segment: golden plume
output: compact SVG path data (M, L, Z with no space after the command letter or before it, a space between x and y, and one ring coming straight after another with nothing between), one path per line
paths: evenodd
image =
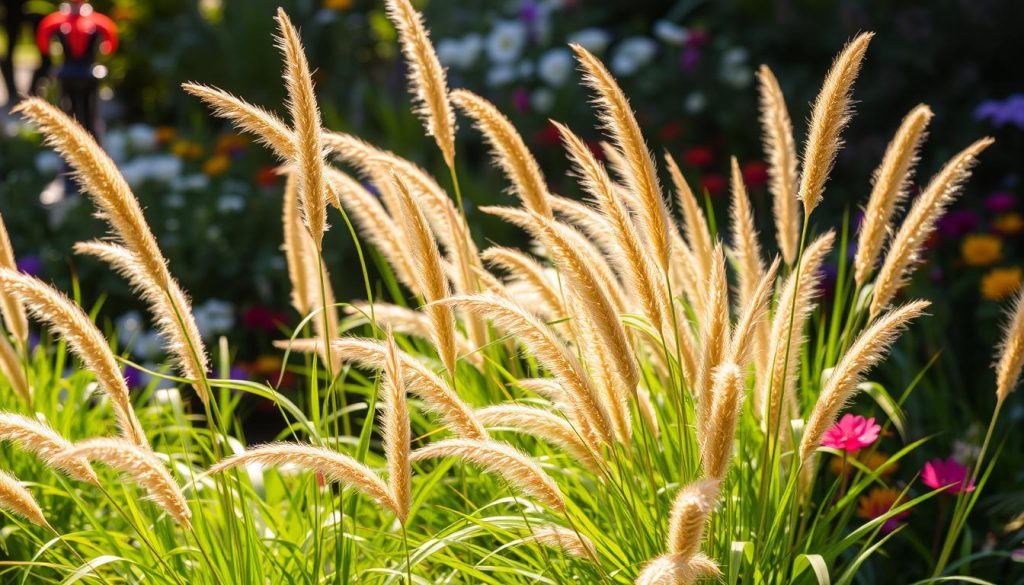
M716 579L721 578L721 572L717 564L714 560L702 553L697 553L688 558L676 554L668 553L655 558L648 563L635 581L635 585L694 585L701 579L709 578Z
M595 100L602 125L628 163L624 178L628 187L637 197L640 203L638 211L641 232L652 246L652 254L662 273L668 274L671 241L669 235L670 218L661 191L653 159L641 134L639 126L625 95L603 63L580 45L571 44L584 72L584 83L596 92Z
M229 93L214 87L192 83L185 83L181 86L186 92L199 98L212 109L214 115L232 122L239 130L253 135L260 142L268 147L282 160L291 160L295 155L294 139L291 129L280 118L260 107L249 103Z
M285 59L285 80L288 93L288 105L291 115L294 132L295 155L293 159L303 220L318 252L322 249L323 235L327 228L326 219L326 195L327 189L323 169L325 163L320 113L317 105L308 63L298 34L284 10L279 8L276 16L279 26L278 46Z
M415 462L442 457L455 457L479 465L489 472L499 474L512 486L560 513L565 511L565 503L561 493L554 481L531 459L520 451L505 443L489 440L448 439L429 444L413 452L411 460Z
M527 283L539 294L552 318L559 318L567 314L558 288L558 284L550 278L542 265L534 259L526 254L515 249L496 246L492 246L481 253L482 260L491 266L503 269L518 281Z
M946 208L958 195L963 184L969 176L979 154L994 142L992 138L984 138L975 142L954 156L930 181L910 209L899 230L893 238L886 254L886 258L876 278L869 314L874 317L892 300L895 295L909 280L910 276L920 260L920 254L924 244L934 230L937 222Z
M709 422L705 427L707 432L701 441L701 452L702 466L706 477L720 480L724 478L731 462L737 422L743 404L744 378L742 370L735 363L726 363L716 368L710 407L707 411L709 415Z
M778 245L786 264L791 266L796 259L800 225L800 219L797 207L798 163L792 125L781 89L773 73L766 65L762 65L758 72L760 103L760 115L765 156L768 161L769 189L773 198L773 213Z
M405 381L397 347L393 336L389 330L386 336L385 347L386 347L382 381L384 416L382 434L389 475L388 486L396 507L396 513L400 522L405 523L408 517L411 501L411 469L410 462L411 436L409 412L406 397Z
M128 388L106 339L84 311L61 293L33 277L0 268L0 284L23 303L34 317L46 324L62 336L72 352L80 358L88 370L94 374L100 386L109 398L122 433L135 444L148 448L148 442L132 407Z
M679 555L684 558L690 558L699 552L705 525L709 515L716 505L719 497L720 483L718 479L701 479L681 488L675 498L670 515L667 546L669 553Z
M698 411L698 428L705 431L711 407L711 396L713 372L725 358L730 336L728 285L724 254L720 243L715 246L706 283L708 289L705 313L701 320L701 345L698 366L698 378L694 387L695 399Z
M1016 387L1020 380L1022 368L1024 364L1024 292L1017 294L1010 310L1010 318L1004 327L1003 338L998 350L998 359L995 365L997 377L997 399L1001 404Z
M308 273L310 267L315 267L315 260L311 261L308 257L311 246L306 245L307 237L303 230L299 209L297 180L294 173L288 173L285 181L282 218L283 232L283 240L282 249L284 253L292 290L292 305L300 315L305 316L311 312L311 301L319 292L319 285L310 290L311 285L318 282L318 277Z
M12 441L22 449L32 453L49 466L53 467L80 481L98 484L97 476L86 460L81 458L67 459L59 457L61 453L72 446L70 442L49 426L32 418L9 412L0 412L0 440Z
M584 442L584 430L575 428L564 418L544 409L513 404L502 404L476 410L477 417L484 425L492 430L499 429L508 429L544 440L564 450L575 458L576 462L580 463L595 473L599 473L601 468L598 451Z
M5 291L0 291L0 311L3 317L3 322L8 332L13 336L16 346L20 347L27 343L28 335L28 324L25 309L18 300L10 295ZM14 271L18 271L13 250L2 215L0 215L0 268L5 268Z
M860 229L855 260L855 280L858 285L864 284L877 263L877 259L889 231L893 215L907 194L907 188L918 160L918 151L925 138L927 126L933 115L928 106L922 104L914 108L903 120L895 136L888 146L882 161L873 177L873 187Z
M571 556L589 559L597 563L597 550L591 541L577 530L570 529L554 525L543 525L534 529L532 533L528 538L533 541L563 552Z
M434 138L449 168L454 168L455 150L454 142L455 124L454 114L448 99L448 90L445 72L440 63L432 45L420 14L414 10L408 0L386 0L387 15L397 29L408 68L409 89L417 105L416 111L422 120L428 134Z
M731 223L733 242L731 251L737 266L739 286L738 302L737 306L744 307L749 304L764 273L764 266L750 202L737 159L732 156L731 163L731 178L733 201Z
M688 245L696 265L698 282L704 282L708 275L714 245L708 227L707 220L686 180L674 159L666 153L665 160L676 191L677 201L682 211L683 219L683 225Z
M8 340L7 335L0 331L0 372L8 381L14 391L26 405L32 405L32 389L27 381L26 373L17 351Z
M150 500L165 511L176 521L185 528L191 528L191 513L180 487L171 475L165 464L151 451L123 439L113 438L93 438L76 443L60 455L60 459L75 459L82 458L99 462L126 475L146 493L145 499Z
M807 460L817 449L827 429L833 425L840 411L855 395L864 374L881 361L900 333L910 321L921 315L930 304L926 301L915 301L890 311L876 320L857 337L829 375L807 422L800 448L800 460Z
M255 463L275 466L292 465L321 473L326 481L343 484L355 488L372 499L378 504L398 514L398 508L387 485L368 467L350 456L321 447L303 444L278 442L261 445L225 459L212 466L207 473L214 474L236 467Z
M548 193L546 181L538 164L512 123L491 103L479 96L466 90L454 90L451 94L451 101L475 122L475 127L481 131L492 149L495 161L502 169L512 183L514 189L526 208L546 217L551 217L552 211L547 199Z
M40 526L49 528L50 526L43 514L42 510L32 495L21 485L17 479L0 469L0 508L22 517Z
M836 58L826 78L813 107L807 140L804 148L799 197L803 204L805 217L809 215L821 200L826 182L842 143L841 134L851 117L851 94L853 84L859 72L864 55L874 33L862 33L850 42Z

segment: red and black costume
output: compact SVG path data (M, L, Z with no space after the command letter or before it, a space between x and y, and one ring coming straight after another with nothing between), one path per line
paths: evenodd
M60 83L64 109L76 118L90 131L94 131L96 90L99 81L94 70L94 63L97 53L108 55L116 51L118 40L116 25L111 19L94 11L91 5L83 0L72 0L72 2L61 4L59 10L45 17L38 27L36 39L39 50L44 55L49 55L51 42L56 39L63 47L63 63L56 73L57 78Z

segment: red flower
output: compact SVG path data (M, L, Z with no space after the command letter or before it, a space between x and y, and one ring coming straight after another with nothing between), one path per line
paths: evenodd
M535 133L534 137L536 142L546 145L559 145L561 142L561 136L556 126L550 122L539 131Z
M258 186L265 188L273 187L279 182L280 177L275 166L271 165L264 165L258 169L255 180Z
M763 161L751 161L744 164L742 168L742 173L745 183L751 187L758 187L764 185L768 179L768 167Z
M245 328L273 332L277 331L280 325L287 321L287 317L283 312L272 309L268 307L256 305L245 309L242 314L242 323Z
M682 156L683 162L688 165L698 167L702 167L712 163L714 159L714 155L711 149L706 147L693 147L683 151Z
M682 126L677 122L670 122L661 128L659 133L660 141L663 142L670 142L678 138L682 135Z
M702 192L705 191L712 195L717 195L722 193L726 189L727 183L726 179L722 175L713 173L703 176L700 182L700 188Z

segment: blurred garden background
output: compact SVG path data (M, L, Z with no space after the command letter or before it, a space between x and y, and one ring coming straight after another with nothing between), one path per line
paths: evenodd
M554 192L575 195L552 118L584 133L595 124L566 43L577 42L605 59L629 96L654 151L670 151L721 219L727 206L729 156L737 156L754 203L765 245L773 245L753 74L761 63L769 64L780 80L799 135L827 64L838 47L861 30L878 33L855 92L862 113L854 117L819 216L824 225L844 217L852 232L871 187L871 176L902 117L917 103L928 103L935 113L918 178L926 178L957 151L984 134L996 137L958 203L943 219L911 292L938 305L901 343L914 351L897 351L877 378L905 382L903 374L928 367L911 399L911 436L935 436L928 453L969 460L993 408L991 349L997 341L999 314L1024 277L1024 34L1024 3L1014 0L829 1L825 0L641 0L597 3L586 0L432 0L420 2L452 87L467 87L495 102L515 122L544 168ZM410 111L394 30L374 0L95 0L95 9L114 18L122 41L115 55L102 58L99 136L135 190L176 276L192 295L201 332L211 341L224 335L236 351L237 375L264 380L276 376L282 362L269 344L300 319L290 306L286 264L281 252L280 197L283 185L268 151L214 118L179 86L190 79L216 85L272 109L284 99L276 50L270 43L275 8L282 4L300 28L313 65L325 123L406 156L446 177L442 161ZM126 353L140 363L159 363L159 342L125 282L95 260L71 256L71 245L103 231L84 201L61 179L62 163L22 121L6 113L11 104L0 109L0 205L22 268L70 291L74 278L105 294L82 303L102 302ZM994 551L1024 548L1024 441L1018 431L1003 447L998 488L986 490L977 538ZM459 173L473 232L501 244L519 244L521 234L475 211L478 206L510 202L500 172L488 164L478 133L461 131ZM328 235L325 250L339 300L366 296L350 234L339 224ZM57 7L52 1L6 2L29 15L13 46L15 72L24 93L41 62L32 34L34 23ZM1012 395L1002 425L1019 427L1024 415L1024 394ZM55 97L55 87L43 77L37 91ZM917 517L927 535L928 514Z

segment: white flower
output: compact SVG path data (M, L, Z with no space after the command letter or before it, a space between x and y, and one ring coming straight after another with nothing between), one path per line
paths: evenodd
M176 192L171 192L165 197L164 201L166 206L173 209L179 209L185 206L185 200L184 196L180 193Z
M180 176L175 178L172 183L172 187L178 190L187 191L200 191L205 189L210 185L210 180L208 176L202 173L191 173L191 174Z
M149 163L151 166L150 170L152 178L161 182L170 183L178 177L182 173L183 164L181 159L173 155L160 155L150 157Z
M487 50L489 58L495 63L508 64L518 59L527 39L527 30L521 22L509 20L502 20L495 25L487 39Z
M111 158L116 161L121 161L126 157L128 140L124 132L117 130L111 130L104 135L101 141L102 147Z
M517 68L517 74L519 78L524 79L529 79L534 74L535 68L533 62L528 60L523 60L525 61L520 62Z
M611 40L610 35L602 29L596 28L586 28L570 35L568 39L568 43L578 44L591 53L598 54L603 52L607 47Z
M115 329L119 341L122 347L132 351L135 344L144 331L144 321L140 311L133 310L123 314L115 320Z
M217 201L217 209L222 213L236 212L244 210L245 206L245 200L242 196L233 194L226 194L219 197Z
M483 49L484 42L482 36L477 33L470 33L463 38L461 42L461 48L462 54L460 64L463 68L470 68L478 59L480 54Z
M38 154L35 158L35 165L36 169L40 174L47 175L53 175L59 172L62 166L62 160L58 154L54 151L46 150Z
M132 124L127 130L127 137L129 142L134 149L141 151L151 151L156 147L157 143L155 129L149 125L143 124Z
M747 50L741 47L733 47L723 53L719 74L720 78L725 82L735 88L742 89L748 86L753 79L753 72L751 68L748 64L748 54Z
M439 39L435 45L435 50L439 61L443 66L450 67L454 66L459 60L461 49L461 43L459 40L450 38Z
M617 47L611 62L611 71L619 75L626 76L634 74L651 60L656 52L657 46L653 40L646 37L635 36L624 39Z
M216 299L210 299L192 311L202 338L211 339L216 336L227 332L234 326L235 320L233 305L229 302Z
M687 113L693 114L697 114L703 111L706 105L706 98L702 92L691 92L686 98L684 102L684 108Z
M507 66L499 66L491 68L488 72L487 79L487 84L492 87L506 85L516 79L516 72L515 68L505 65Z
M146 360L155 358L163 353L164 341L160 334L154 330L149 330L137 335L131 348L131 353L141 359Z
M667 44L677 46L683 45L687 40L689 36L689 32L686 28L666 20L660 20L655 23L653 31L655 37Z
M748 52L745 48L739 47L733 47L724 52L722 59L723 63L734 66L744 64L748 61Z
M553 107L556 97L553 91L547 88L540 87L531 94L530 102L533 109L534 110L541 113L547 113Z
M560 48L547 51L540 59L538 65L538 74L540 78L548 84L555 87L562 87L572 72L573 65L571 56L568 50Z

